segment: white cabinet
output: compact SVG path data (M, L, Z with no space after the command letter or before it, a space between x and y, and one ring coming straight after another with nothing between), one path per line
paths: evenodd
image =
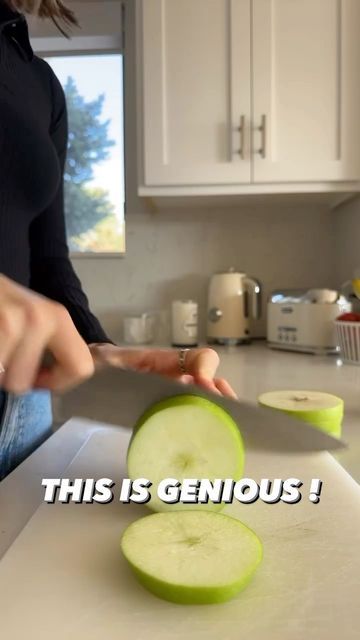
M359 129L360 105L360 83L358 69L360 58L360 0L253 0L253 120L255 129L253 138L254 152L254 182L283 182L360 180L360 144ZM264 125L262 132L257 129L262 121Z
M360 180L360 75L357 70L360 57L360 38L357 33L360 22L360 0L138 0L137 24L141 166L140 187L152 188L189 187L188 192L196 193L196 187L218 187L220 193L265 192L267 185L278 185L275 190L289 190L289 184L303 184L302 190L314 190L314 184L331 185Z
M250 0L145 0L142 4L142 62L144 155L144 181L149 185L235 183L250 181L250 161L248 128L250 124Z

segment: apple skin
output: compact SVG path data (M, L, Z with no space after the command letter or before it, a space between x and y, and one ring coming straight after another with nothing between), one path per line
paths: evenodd
M260 405L279 411L282 411L312 425L313 426L335 437L341 438L342 427L342 423L344 412L344 403L342 399L331 394L333 399L338 401L336 405L328 408L303 410L301 409L295 410L287 410L272 406L265 401L265 397L269 394L265 393L259 396L258 401ZM294 395L299 394L314 393L310 391L302 391L293 390ZM328 394L324 393L323 396L331 396ZM281 392L273 392L275 394Z
M150 418L159 412L176 407L191 406L197 406L206 410L220 418L230 431L234 440L234 447L236 447L238 452L238 461L237 466L232 475L232 479L236 481L242 477L244 468L245 451L242 437L239 428L233 419L223 408L216 404L205 398L188 394L184 394L165 399L151 406L138 420L134 428L127 452L127 457L128 477L133 480L137 477L143 477L143 474L139 473L134 475L132 468L132 463L131 456L136 439L142 428ZM146 506L153 511L170 511L184 509L189 509L189 505L183 505L180 503L174 505L163 503L159 505L150 500ZM209 503L204 505L194 504L191 508L204 509L215 511L223 510L225 503L215 504L209 501ZM175 477L170 472L168 477ZM213 477L219 477L217 474Z
M226 585L211 585L191 586L183 584L173 584L159 579L143 570L129 558L129 554L127 553L125 540L131 528L137 522L130 524L124 532L121 539L121 550L130 567L140 584L157 597L167 601L179 604L191 605L202 604L215 604L225 602L233 598L247 586L263 558L263 547L261 542L257 535L248 527L239 521L227 515L210 512L204 513L203 511L202 515L209 515L215 518L222 518L224 521L224 529L226 532L226 521L237 522L240 528L252 534L252 541L256 543L256 551L257 555L256 560L250 568L237 579ZM160 517L163 519L175 514L156 513L141 519L142 521ZM181 512L176 515L180 518L189 512ZM146 536L145 544L148 539Z
M237 425L231 416L221 407L214 402L202 397L188 394L184 394L171 397L156 403L147 409L138 420L134 428L128 451L129 455L130 446L137 433L145 422L156 413L165 409L172 408L177 406L192 405L199 406L208 410L223 419L228 425L230 429L238 439L242 447L244 447L241 434Z
M197 589L183 585L173 585L157 579L145 573L133 565L129 562L132 570L139 582L151 593L161 599L171 602L184 605L211 604L216 604L223 603L232 599L241 591L245 588L252 578L252 572L227 587L204 587Z

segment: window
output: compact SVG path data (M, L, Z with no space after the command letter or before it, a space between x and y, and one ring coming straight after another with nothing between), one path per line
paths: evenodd
M67 160L65 170L65 211L69 248L74 253L121 253L125 251L124 204L124 164L123 107L123 56L119 53L53 55L45 58L51 66L62 84L67 99L69 126L69 136Z

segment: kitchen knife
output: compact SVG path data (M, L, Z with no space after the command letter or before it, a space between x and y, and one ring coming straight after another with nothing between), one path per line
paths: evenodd
M292 453L339 449L345 447L345 443L306 423L284 413L243 400L239 401L211 393L193 384L184 384L161 375L150 373L143 373L109 366L98 372L89 380L60 396L60 418L64 421L76 416L106 423L133 428L140 416L153 404L173 396L191 394L209 399L225 409L238 425L247 446L262 450Z

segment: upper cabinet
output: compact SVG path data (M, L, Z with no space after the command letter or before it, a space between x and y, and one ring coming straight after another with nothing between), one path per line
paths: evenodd
M147 185L200 184L250 182L251 172L249 145L249 130L251 114L250 85L250 0L145 0L143 4L142 23L143 43L142 58L144 140L144 167L145 181Z
M253 52L252 78L253 82L253 120L254 182L263 182L360 180L360 146L359 142L360 84L358 69L360 58L360 0L255 0L252 4L253 18L252 22Z
M360 56L360 1L354 0L137 0L138 97L140 168L139 193L161 193L161 188L182 187L184 193L196 193L196 187L210 187L209 193L265 192L270 184L275 191L289 190L289 184L302 184L302 190L314 190L315 182L324 190L331 185L332 190L351 183L354 191L360 183L360 76L357 69Z

